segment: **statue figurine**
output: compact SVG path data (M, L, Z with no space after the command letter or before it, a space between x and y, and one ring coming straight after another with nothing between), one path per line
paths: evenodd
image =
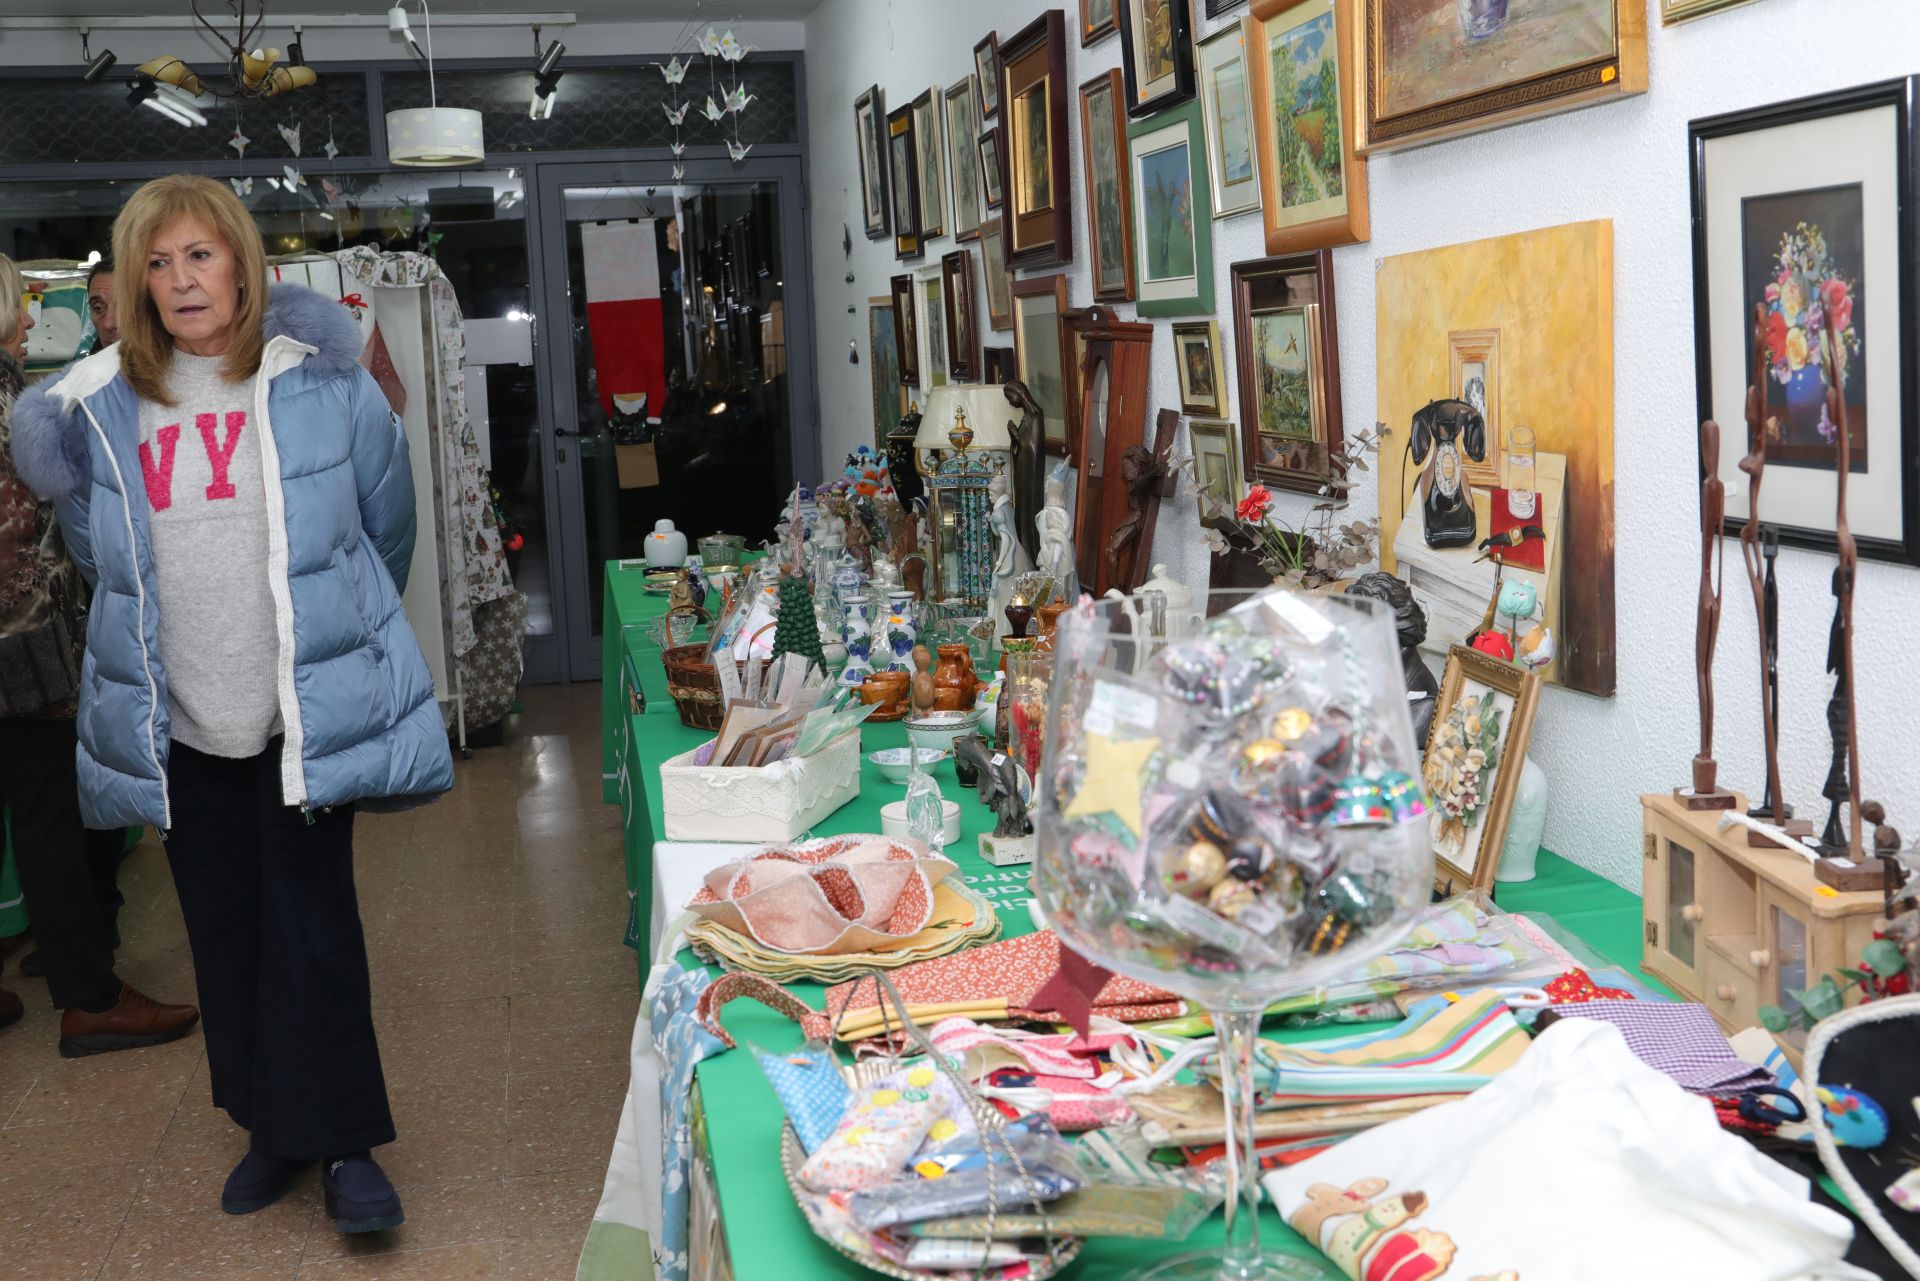
M1417 650L1426 637L1427 622L1425 612L1415 599L1408 585L1393 574L1377 571L1360 576L1347 589L1347 594L1379 600L1393 609L1405 684L1414 725L1416 747L1424 752L1437 705L1438 683Z
M1019 796L1017 766L1011 757L1004 753L994 753L979 770L979 795L982 802L994 810L997 819L992 835L998 838L1010 838L1031 835L1033 828L1026 805Z
M1045 483L1045 504L1034 518L1039 546L1036 558L1036 568L1053 576L1059 587L1058 601L1070 604L1078 599L1077 571L1072 540L1072 518L1066 508L1067 469L1064 462L1058 462L1048 470Z
M1014 380L1004 385L1003 391L1010 404L1021 412L1020 419L1009 423L1012 460L1011 494L1016 518L1016 530L1028 561L1037 565L1041 555L1041 530L1036 523L1043 508L1046 467L1043 411L1024 383Z
M1122 484L1129 512L1115 528L1104 551L1106 576L1109 585L1124 592L1130 591L1139 576L1136 571L1143 554L1149 551L1138 546L1145 525L1149 500L1156 494L1167 471L1165 462L1146 446L1136 445L1124 450L1120 467ZM1121 570L1122 554L1126 554L1125 573Z
M936 695L934 678L931 670L932 658L927 647L923 644L914 646L912 657L915 672L910 681L910 701L916 716L926 716L935 709Z
M1003 471L992 478L988 491L991 501L989 524L993 540L992 584L987 615L996 620L1003 620L1005 608L1012 603L1015 576L1022 571L1021 560L1023 552L1017 538L1015 513L1006 475Z
M1701 506L1701 557L1696 620L1696 678L1700 725L1700 748L1692 760L1691 787L1675 789L1676 798L1689 809L1731 808L1734 804L1733 794L1717 786L1717 764L1713 756L1714 716L1713 663L1721 614L1724 544L1721 533L1724 516L1725 486L1719 475L1720 431L1717 421L1705 420L1700 427L1700 453L1703 475ZM1769 559L1769 586L1771 582L1771 563Z
M1826 711L1826 720L1831 742L1830 769L1820 794L1831 803L1819 844L1829 854L1846 854L1850 847L1850 837L1841 820L1842 808L1851 795L1847 766L1848 721L1847 672L1842 657L1842 619L1838 605L1843 593L1844 569L1836 565L1832 577L1832 593L1837 606L1831 624L1825 670L1836 679Z

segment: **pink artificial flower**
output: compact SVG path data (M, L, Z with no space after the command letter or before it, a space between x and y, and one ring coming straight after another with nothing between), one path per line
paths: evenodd
M1766 285L1765 296L1766 300L1770 303L1777 303L1780 298L1780 288L1778 283Z
M1236 507L1236 515L1242 521L1259 522L1265 519L1272 500L1272 495L1266 487L1256 484L1249 491Z

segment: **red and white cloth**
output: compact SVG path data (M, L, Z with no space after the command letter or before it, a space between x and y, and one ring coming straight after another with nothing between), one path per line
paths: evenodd
M659 422L666 391L663 319L655 225L653 219L583 224L581 231L588 322L601 406L608 419L644 411L648 422Z

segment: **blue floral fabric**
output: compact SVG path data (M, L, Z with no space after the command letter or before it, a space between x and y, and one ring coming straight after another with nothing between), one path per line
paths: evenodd
M664 982L652 1000L649 1028L660 1067L659 1077L662 1159L663 1227L652 1248L658 1281L685 1281L688 1275L689 1201L693 1142L689 1111L690 1094L696 1067L703 1059L725 1051L726 1046L704 1030L694 1013L701 993L713 979L704 969L682 969Z

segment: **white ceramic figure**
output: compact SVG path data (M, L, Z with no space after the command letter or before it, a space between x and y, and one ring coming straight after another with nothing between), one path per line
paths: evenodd
M1495 876L1496 882L1522 882L1534 879L1548 809L1548 787L1545 772L1528 757L1524 762L1519 782L1511 808L1502 852Z
M995 636L1002 639L1011 632L1005 617L1005 607L1011 603L1015 576L1021 571L1021 550L1016 531L1016 517L1007 477L1002 472L992 478L989 488L991 503L989 526L994 543L989 613L995 624Z
M1059 585L1060 599L1072 602L1078 598L1077 574L1072 541L1072 520L1066 506L1066 468L1057 464L1049 469L1045 485L1045 504L1035 518L1039 536L1039 563L1036 568L1052 575Z

